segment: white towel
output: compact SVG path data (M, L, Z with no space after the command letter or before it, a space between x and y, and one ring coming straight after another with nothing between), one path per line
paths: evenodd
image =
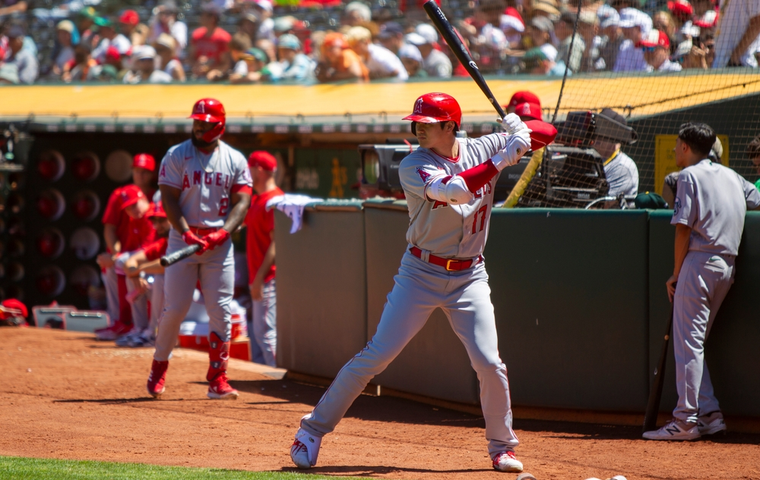
M291 234L295 233L301 229L303 212L306 205L317 202L322 201L322 199L314 198L298 194L286 194L274 197L267 201L266 209L276 208L286 214L292 221L292 225L290 231Z

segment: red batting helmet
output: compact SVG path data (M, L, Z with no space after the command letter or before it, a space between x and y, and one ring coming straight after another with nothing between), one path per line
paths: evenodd
M454 121L458 129L461 123L461 109L457 101L451 96L447 94L434 92L426 94L421 96L416 100L413 113L403 118L403 120L410 120L414 122L425 123L434 123L450 121Z
M202 140L206 142L212 142L221 137L224 132L226 123L226 113L222 104L218 100L210 98L204 98L197 101L193 107L192 113L189 118L206 122L217 123L214 127L204 134Z

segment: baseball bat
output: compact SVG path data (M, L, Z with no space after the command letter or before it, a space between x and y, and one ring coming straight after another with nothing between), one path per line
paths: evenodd
M188 257L198 251L201 246L197 244L193 244L167 255L165 255L160 258L160 262L161 266L166 267L170 266L179 261Z
M428 0L423 6L426 12L441 35L454 54L461 63L492 105L499 115L499 119L505 117L506 113L498 102L488 86L484 78L480 72L476 63L472 58L463 41L434 0Z
M668 355L672 324L673 324L673 310L671 304L671 309L658 364L653 373L654 379L651 387L645 414L643 429L644 432L656 429L656 425L663 388L666 364Z

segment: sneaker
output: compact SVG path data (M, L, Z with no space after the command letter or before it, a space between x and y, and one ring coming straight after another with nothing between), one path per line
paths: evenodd
M130 346L130 342L132 342L135 338L139 336L139 334L136 330L132 329L126 334L121 336L116 339L115 344L118 347L126 347Z
M169 361L158 361L154 359L152 365L147 384L147 390L149 394L155 398L159 398L164 393L165 389L164 385L165 381L166 372L168 368Z
M296 434L294 442L291 447L290 452L291 459L298 468L307 469L316 465L322 438L310 434L303 429L299 429Z
M709 435L714 434L720 431L725 431L727 428L722 413L719 411L715 411L699 417L697 424L698 430L701 435Z
M643 438L651 440L691 440L699 438L701 434L698 428L697 424L686 423L676 419L674 419L658 430L648 431L643 434Z
M503 452L496 455L493 459L493 469L504 472L522 472L523 468L523 463L516 459L516 455L513 451L510 450Z
M150 336L146 336L142 335L136 335L130 338L128 345L130 347L151 347L155 345L155 339Z
M96 330L95 329L96 340L107 341L113 341L122 336L126 334L131 330L132 326L123 323L117 320L114 324L108 327Z
M239 394L240 393L229 385L226 374L220 374L210 382L207 394L208 398L213 399L225 399L234 400L238 398Z

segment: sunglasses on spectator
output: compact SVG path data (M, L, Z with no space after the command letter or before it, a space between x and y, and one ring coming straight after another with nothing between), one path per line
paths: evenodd
M648 52L650 53L655 52L657 47L642 47L644 52Z

